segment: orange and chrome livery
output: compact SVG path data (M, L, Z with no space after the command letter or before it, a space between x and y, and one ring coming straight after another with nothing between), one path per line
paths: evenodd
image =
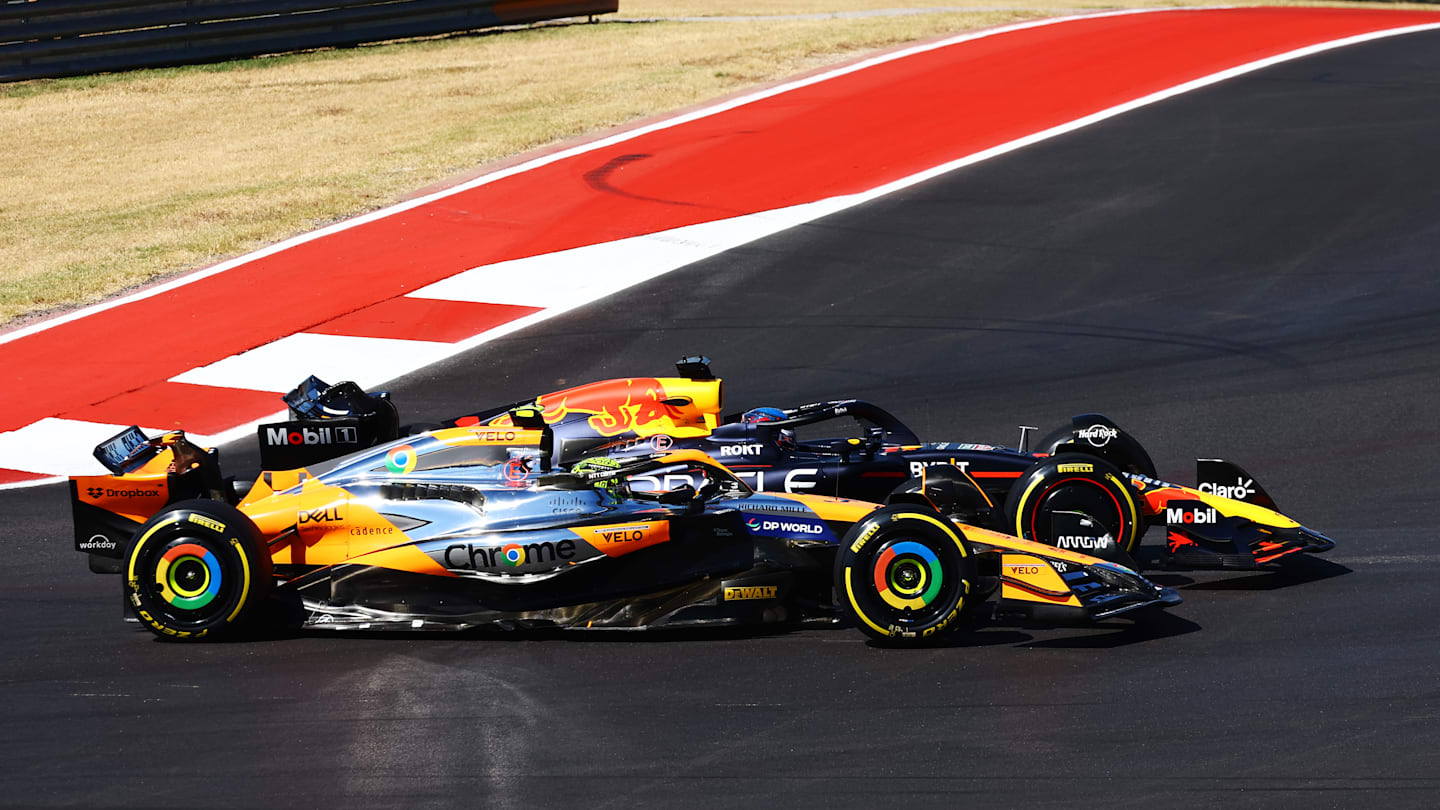
M217 454L194 446L179 432L150 440L134 428L96 449L115 474L74 480L77 538L105 534L107 547L83 546L97 569L119 570L132 611L151 631L172 639L202 639L230 633L266 614L258 606L276 599L293 606L302 627L337 629L453 629L476 626L641 627L833 619L837 552L845 559L841 608L867 633L893 639L926 638L949 627L989 593L1000 592L1001 604L1026 602L1040 588L1080 619L1101 618L1148 605L1175 603L1179 598L1118 565L953 523L918 504L880 509L874 503L807 493L757 493L712 457L693 449L675 448L622 461L602 455L561 468L552 468L553 430L536 407L403 437L297 469L268 471L239 489L220 478ZM696 418L683 410L719 390L716 382L690 387L637 386L656 395L672 430ZM603 418L637 421L633 400ZM921 527L921 537L895 536L895 523ZM1028 561L1027 571L1003 573L1016 560ZM945 539L938 547L926 546L924 533Z

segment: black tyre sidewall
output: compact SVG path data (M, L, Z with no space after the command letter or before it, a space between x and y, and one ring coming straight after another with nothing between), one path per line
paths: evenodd
M126 601L142 624L159 637L176 640L197 640L223 638L234 634L249 623L270 591L273 565L253 523L239 510L217 501L195 500L177 503L151 518L135 533L122 558L122 578ZM221 574L219 591L211 603L193 610L178 609L163 598L155 578L159 562L166 550L190 542L214 554Z
M877 510L855 525L847 533L836 556L835 577L837 600L846 616L866 635L890 644L917 644L929 642L961 625L963 615L975 598L974 558L959 528L932 510L906 503ZM945 580L934 603L924 607L925 620L917 622L906 618L903 611L883 602L874 585L874 565L883 548L901 540L915 541L931 550L937 557Z
M1058 485L1097 487L1109 495L1117 506L1115 510L1121 525L1116 527L1114 516L1096 514L1089 517L1103 521L1115 534L1115 543L1128 554L1134 553L1144 532L1145 524L1135 495L1118 468L1104 459L1084 454L1065 453L1038 462L1018 480L1009 493L1006 504L1007 530L1022 538L1054 546L1054 539L1049 536L1048 524L1042 520L1040 528L1036 526L1037 505ZM1073 465L1090 465L1089 471L1060 468Z

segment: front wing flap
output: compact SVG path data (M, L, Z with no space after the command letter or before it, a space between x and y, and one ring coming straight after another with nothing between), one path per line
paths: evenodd
M1146 607L1168 607L1183 601L1174 589L1158 586L1129 567L1080 553L1068 551L967 525L963 529L966 539L982 551L998 552L1000 599L996 608L996 616L1072 621L1098 621Z
M1167 554L1173 563L1196 568L1251 569L1301 553L1320 553L1334 548L1333 540L1301 526L1265 526L1238 515L1227 515L1203 500L1171 500L1165 508Z

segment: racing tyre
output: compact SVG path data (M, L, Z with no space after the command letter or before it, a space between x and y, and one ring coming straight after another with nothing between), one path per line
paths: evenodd
M976 568L973 556L960 530L933 510L902 504L879 509L852 527L843 540L835 564L837 599L847 617L863 632L877 640L892 644L921 644L957 627L976 590Z
M1084 454L1064 453L1041 461L1030 468L1011 489L1007 501L1008 530L1020 537L1055 546L1050 515L1058 511L1079 512L1100 523L1123 551L1132 555L1138 546L1145 527L1132 489L1115 466L1100 458Z
M157 514L138 530L122 557L125 598L143 625L162 638L187 641L231 637L247 626L265 602L272 583L272 560L254 524L233 506L210 500L182 501Z

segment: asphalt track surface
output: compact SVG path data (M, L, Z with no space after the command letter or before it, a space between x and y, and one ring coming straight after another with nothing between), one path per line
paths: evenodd
M1143 440L1164 477L1189 481L1196 454L1239 460L1295 516L1339 541L1335 552L1278 575L1152 573L1187 600L1158 621L1093 629L984 627L939 650L879 650L850 628L775 634L302 637L238 644L168 645L119 622L118 582L89 574L71 547L62 487L1 492L0 643L0 807L307 807L952 806L961 801L1038 806L1433 806L1440 735L1440 632L1430 618L1436 601L1435 494L1440 352L1440 158L1440 34L1424 33L1338 50L1241 77L955 173L662 277L416 375L393 390L408 417L436 417L604 376L663 373L680 354L710 353L733 407L858 395L891 407L925 437L1011 443L1018 423L1054 426L1076 411L1103 410ZM237 449L225 461L236 471L255 459Z

